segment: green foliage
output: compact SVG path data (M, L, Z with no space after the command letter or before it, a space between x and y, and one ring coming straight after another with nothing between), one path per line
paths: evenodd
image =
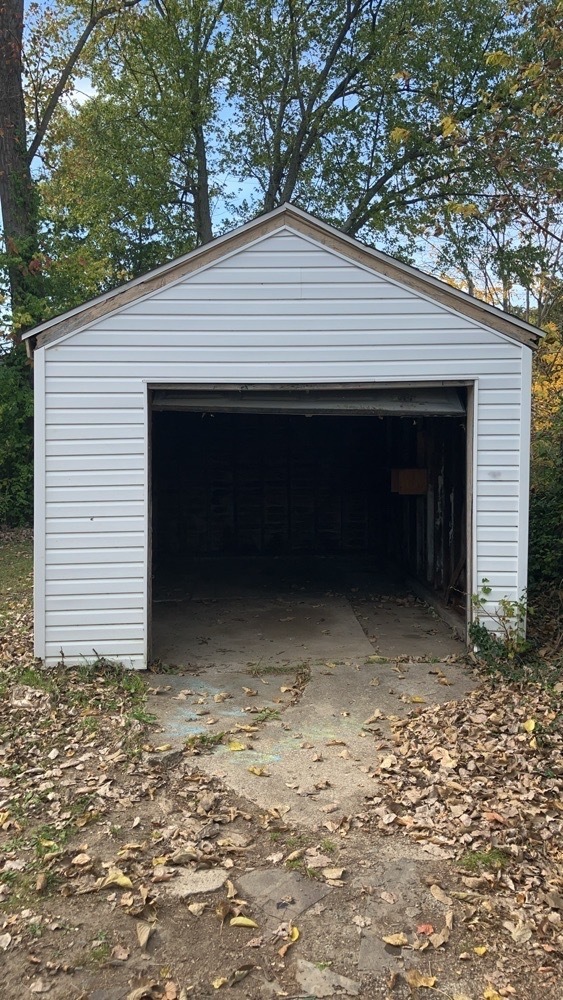
M470 639L475 646L480 659L492 674L498 674L515 679L520 673L530 646L526 638L526 619L528 611L525 597L515 601L504 598L493 604L489 600L491 590L488 579L484 578L478 593L472 596L474 616L469 628Z
M498 848L492 848L488 851L470 851L463 855L459 862L462 867L472 872L480 873L489 870L498 871L506 867L510 859L509 853Z
M33 399L30 368L23 348L19 347L10 350L0 358L0 525L7 526L25 525L31 523L33 508L33 452L32 433Z
M500 679L516 682L531 682L551 687L560 680L561 665L557 658L545 657L537 642L529 637L530 629L526 632L527 620L533 613L528 604L526 595L515 601L504 598L494 603L490 603L491 588L488 580L483 579L479 593L472 596L474 616L469 628L469 635L479 661L493 680Z

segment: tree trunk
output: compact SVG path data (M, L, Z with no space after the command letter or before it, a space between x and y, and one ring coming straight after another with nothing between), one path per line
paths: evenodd
M20 309L29 314L29 294L37 295L39 276L30 265L37 250L37 227L36 198L27 155L25 113L22 77L23 0L0 0L0 203L2 211L4 237L8 261L8 270L12 307L15 312Z
M203 127L199 123L195 129L195 148L196 170L194 198L194 218L198 244L204 244L210 242L213 238L211 215L209 197L209 181L206 145Z

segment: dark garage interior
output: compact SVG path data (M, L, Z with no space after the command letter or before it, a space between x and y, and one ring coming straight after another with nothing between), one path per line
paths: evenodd
M213 635L194 636L196 631L212 632L218 602L230 602L219 614L224 654L228 651L228 612L265 600L296 602L332 594L351 604L374 651L382 650L373 612L390 600L395 618L422 604L412 596L414 580L432 592L436 601L465 617L466 489L466 401L464 388L410 394L291 394L223 393L215 398L216 409L193 409L210 403L192 393L157 392L153 393L151 494L153 551L152 577L154 658L191 664L213 654ZM253 625L264 639L264 624L256 614ZM452 633L434 614L428 620L434 625ZM285 646L282 635L270 637L272 646ZM295 615L287 617L286 630L296 630ZM253 643L249 640L248 661L252 661ZM300 645L310 652L314 646L304 641ZM179 641L170 643L171 629ZM191 629L186 619L198 619Z

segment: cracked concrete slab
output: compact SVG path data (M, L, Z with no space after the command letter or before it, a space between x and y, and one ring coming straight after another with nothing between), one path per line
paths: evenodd
M202 871L194 871L190 869L179 869L176 877L166 884L166 894L182 899L197 895L217 891L225 884L229 875L226 869L219 867Z
M361 987L360 983L345 976L340 975L328 969L320 969L317 965L302 959L297 959L293 966L292 971L295 979L299 986L316 998L329 998L342 995L347 996L359 996Z
M218 732L243 724L252 724L256 716L244 709L264 704L281 715L263 722L256 733L238 733L245 750L232 753L226 740L210 754L199 757L198 764L202 770L225 781L233 790L267 810L277 808L289 821L317 829L328 819L337 823L342 817L361 811L366 796L377 795L377 767L391 733L388 717L402 717L419 705L439 703L463 697L474 687L475 681L461 664L350 662L336 665L333 661L311 667L310 679L297 703L291 703L291 691L281 691L292 684L291 676L266 673L259 677L230 671L203 672L197 680L209 689L202 708L211 711L218 721L213 727L207 727L203 717L195 717L192 703L179 707L174 697L166 694L152 697L149 707L157 715L161 731L158 742L174 744L198 731ZM234 697L216 705L211 692L222 683ZM248 685L259 691L259 697L248 698L241 688ZM265 777L249 772L249 767L265 770ZM180 681L194 689L194 679L183 677ZM165 679L174 691L177 680ZM214 684L208 684L207 677L215 677ZM367 727L365 721L376 716Z
M294 920L326 896L332 892L331 888L325 884L308 879L298 874L282 869L267 869L247 873L238 879L238 885L244 896L250 896L265 913L279 922L283 920Z

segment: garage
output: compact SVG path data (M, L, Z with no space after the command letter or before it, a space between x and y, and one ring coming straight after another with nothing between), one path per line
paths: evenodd
M36 384L36 483L35 570L36 654L48 664L106 656L140 669L155 661L188 668L208 663L284 663L310 659L352 660L370 655L443 657L452 651L453 629L464 638L473 611L471 598L485 578L490 589L486 614L492 625L498 600L519 598L526 586L531 356L541 334L533 327L342 234L291 205L285 205L216 241L43 325L26 336Z
M337 631L350 626L339 647L339 656L353 655L355 636L367 650L356 621L369 622L363 630L378 655L424 653L440 635L446 642L453 624L461 634L465 622L466 518L466 387L398 389L234 389L207 391L154 390L152 397L152 508L153 654L156 660L202 664L216 662L222 652L250 663L295 662L303 658L335 654L334 625L328 628L328 611L338 618ZM397 601L416 596L414 591L442 612L451 609L447 625L415 599L397 616ZM379 608L390 629L359 612L363 603ZM232 616L238 623L238 641L233 639Z

